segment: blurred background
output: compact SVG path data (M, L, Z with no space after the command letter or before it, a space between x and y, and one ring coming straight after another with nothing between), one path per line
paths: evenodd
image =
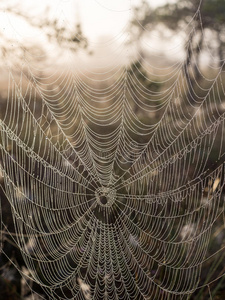
M180 0L169 1L133 0L68 0L22 1L0 0L0 119L10 122L5 116L8 100L13 95L9 83L9 74L13 73L15 82L20 83L22 70L27 77L23 79L22 87L25 91L29 84L29 65L36 77L54 98L60 90L60 74L65 74L71 67L81 80L96 89L107 89L120 75L122 69L126 69L134 83L131 91L130 102L134 113L146 125L156 124L164 114L164 105L156 97L171 88L178 78L177 66L183 64L183 77L187 79L187 84L182 86L181 94L188 98L187 114L195 110L195 102L201 97L206 97L210 86L220 71L221 79L210 108L216 116L221 116L225 110L224 84L225 80L224 68L225 50L225 0L217 0ZM0 299L14 300L19 299L33 299L18 270L29 273L15 243L14 227L10 205L4 193L4 179L2 171L0 175L1 188L0 193L2 212L2 238L1 243L4 250L0 258ZM205 262L200 285L219 277L210 286L212 299L225 300L225 278L220 276L225 272L225 251L219 251L213 258ZM225 247L224 219L222 214L216 221L209 245L207 257ZM223 151L225 146L221 142L223 135L222 127L215 137L214 144L206 163L206 169L213 170L222 162L217 162L218 152ZM135 82L140 84L148 91L155 93L155 107L149 112L138 105L138 101L145 102L145 97L135 89ZM209 299L208 290L203 288L192 295L189 299ZM30 282L33 291L48 298L37 284ZM146 143L148 136L140 136L135 138L137 143ZM183 236L189 234L192 230L191 226L183 228ZM182 98L176 99L177 104L182 105ZM207 114L203 107L201 114ZM39 115L43 112L40 104ZM220 180L225 180L222 172ZM191 178L192 169L187 176ZM54 133L54 123L51 129ZM13 156L13 150L8 150Z

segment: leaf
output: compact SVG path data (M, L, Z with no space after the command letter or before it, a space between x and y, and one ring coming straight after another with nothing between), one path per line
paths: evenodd
M213 185L212 190L212 192L214 192L218 186L219 182L220 182L220 178L216 178Z

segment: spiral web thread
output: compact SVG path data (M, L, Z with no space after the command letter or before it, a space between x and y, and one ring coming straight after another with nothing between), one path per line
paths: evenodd
M51 66L43 70L24 58L18 75L18 68L9 66L8 97L4 117L0 120L1 134L1 171L4 178L4 192L10 204L16 234L7 232L20 250L29 273L18 269L32 291L31 281L37 282L51 299L187 299L196 291L203 287L210 291L210 284L224 275L223 269L219 276L207 278L202 284L202 268L209 260L213 262L224 253L224 245L220 244L217 250L209 254L208 247L219 223L224 226L224 199L222 192L224 185L224 156L225 152L224 135L225 92L223 67L209 66L214 77L207 78L196 63L201 79L192 78L193 66L180 62L169 67L161 68L162 73L157 76L157 82L162 82L166 86L160 92L146 88L139 79L140 74L149 83L154 83L150 78L156 78L153 65L138 52L138 58L143 69L129 67L130 61L125 67L116 58L126 54L129 35L125 29L114 41L124 39L115 51L119 54L106 67L100 57L97 71L87 73L68 68L63 71ZM188 33L186 49L194 57L194 50L190 48L189 38L196 30L195 26L201 20L199 10L185 29ZM66 62L74 60L72 53L66 53ZM208 161L213 152L214 165L209 167ZM2 231L8 230L2 221ZM143 115L147 116L147 121L142 119ZM189 82L196 82L194 87Z

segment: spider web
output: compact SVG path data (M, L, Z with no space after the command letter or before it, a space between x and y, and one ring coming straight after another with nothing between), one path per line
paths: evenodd
M13 259L9 257L35 295L31 282L37 282L51 299L187 299L195 292L205 287L210 292L210 284L224 276L224 269L215 277L202 274L203 267L210 261L215 269L219 258L224 256L224 246L221 242L217 248L210 251L210 240L215 237L218 224L224 229L224 156L225 152L224 135L224 73L223 64L219 67L210 64L212 76L208 79L196 61L194 66L185 62L175 63L171 66L159 69L163 75L154 73L155 67L143 56L141 51L137 53L139 64L132 57L124 66L116 58L128 54L126 43L130 34L124 31L122 45L116 48L115 58L107 66L103 63L93 72L78 71L71 67L60 69L45 66L44 71L25 57L20 67L8 66L8 98L4 117L0 120L1 134L1 170L4 181L3 189L11 207L11 212L16 234L10 233L2 220L2 231L10 235L20 251L29 272L20 269ZM185 49L189 56L195 59L195 53L190 41L202 17L199 9L185 29L188 34ZM194 67L198 69L201 79L193 77ZM75 59L71 53L66 53L68 63ZM164 84L164 88L159 90L153 88L160 82ZM213 158L214 164L209 165ZM2 252L7 256L3 247Z

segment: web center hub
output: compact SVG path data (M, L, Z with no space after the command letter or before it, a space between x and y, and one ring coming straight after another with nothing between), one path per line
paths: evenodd
M106 187L100 187L95 191L95 195L97 203L101 206L104 207L110 207L114 203L116 195L116 193L114 189Z

